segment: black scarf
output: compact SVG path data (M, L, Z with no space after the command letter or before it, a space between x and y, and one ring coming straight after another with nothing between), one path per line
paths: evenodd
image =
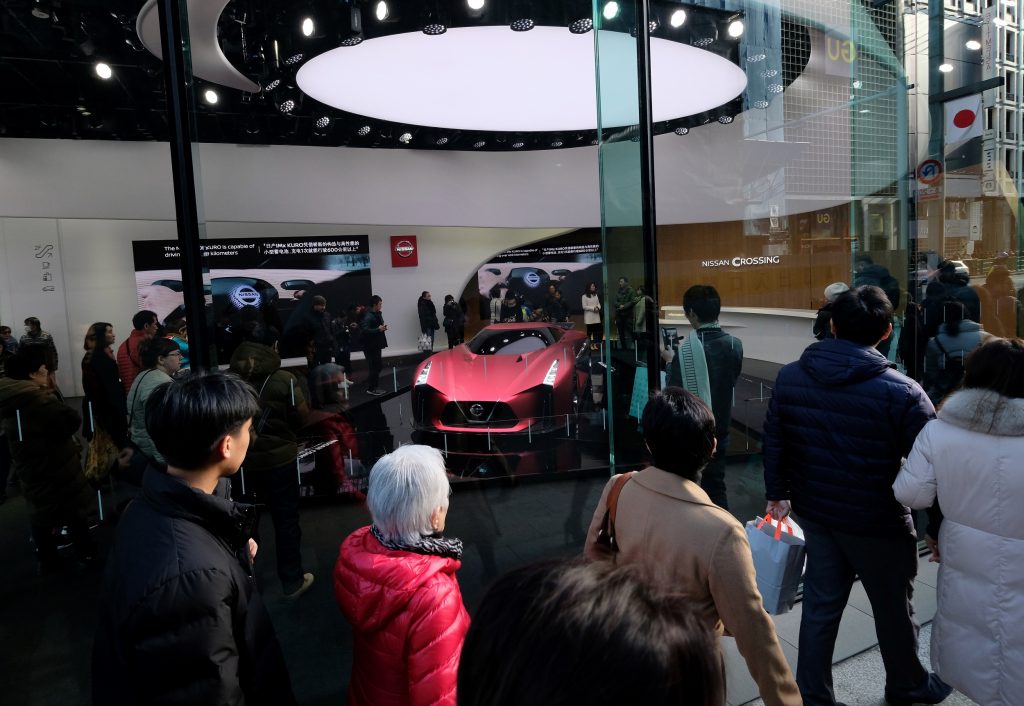
M409 544L403 542L387 540L381 532L375 525L371 525L371 532L377 541L386 548L398 551L405 551L427 555L434 555L461 560L463 549L463 544L461 540L456 538L446 538L438 536L425 536L416 542Z

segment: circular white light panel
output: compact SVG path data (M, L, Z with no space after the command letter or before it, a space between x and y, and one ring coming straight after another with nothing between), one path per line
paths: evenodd
M391 35L364 41L357 46L336 48L307 61L296 75L299 89L317 101L351 113L394 122L463 130L500 131L565 131L597 129L594 41L590 34L575 35L560 27L539 26L526 33L512 32L505 26L453 28L438 37L416 32ZM697 114L731 101L746 89L746 74L731 61L707 51L673 41L651 38L653 121L659 122ZM636 124L636 40L626 33L602 31L599 39L604 88L602 123L606 128ZM608 86L622 87L610 100Z

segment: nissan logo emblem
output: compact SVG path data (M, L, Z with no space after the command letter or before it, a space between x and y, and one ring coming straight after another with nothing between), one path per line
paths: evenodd
M409 240L403 240L396 243L394 249L396 253L401 257L407 258L412 256L415 252L415 247Z
M484 408L482 404L478 403L474 403L469 410L472 415L477 418L480 418L484 412Z

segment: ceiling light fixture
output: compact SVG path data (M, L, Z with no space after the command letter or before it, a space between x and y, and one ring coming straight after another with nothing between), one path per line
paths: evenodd
M981 43L977 40L971 39L966 42L965 45L966 48L971 51L979 51L982 47Z
M207 89L204 93L204 100L209 104L213 105L217 103L219 99L219 97L216 91L212 89Z
M603 17L607 20L613 20L619 15L620 9L619 3L614 0L611 0L605 4L602 13Z
M475 11L484 9L485 4L485 0L467 0L467 4L470 9Z
M406 144L410 143L412 139L412 134L409 132L404 132L398 138L400 143Z
M525 146L525 143L521 141L517 141L512 144L512 148L515 149L520 149Z
M311 37L314 33L315 29L314 20L310 17L305 17L302 21L301 26L301 30L302 34L306 37Z
M278 104L277 107L280 112L285 115L289 115L295 110L296 106L296 101L292 99L285 99Z
M321 130L328 128L331 122L329 116L321 116L316 118L314 122L315 127Z
M110 66L102 61L95 64L94 70L97 76L102 79L107 80L112 77L112 70Z
M769 102L766 100L758 100L753 102L753 107L760 109L765 109L769 107Z
M362 125L357 131L357 135L361 137L367 136L371 131L371 126L367 125Z
M363 40L363 36L351 36L340 42L339 45L343 47L350 47L355 46L361 44Z
M474 149L479 149L485 146L487 142L483 140L479 140L473 144Z
M429 36L436 36L444 34L447 30L447 26L440 23L431 23L424 26L422 32Z
M722 115L717 118L719 123L725 125L730 124L734 121L734 117L731 115Z
M686 21L687 15L685 10L679 9L672 13L669 20L670 24L673 28L681 27Z
M294 66L301 62L305 55L301 53L297 53L286 58L283 62L284 66Z
M378 21L382 22L388 19L389 15L389 9L387 4L384 0L380 0L377 4L375 8L375 15Z
M513 21L510 25L510 30L517 32L525 32L531 30L535 27L535 23L533 19L527 18L521 18Z
M50 12L49 8L41 3L41 0L35 0L35 3L31 12L32 16L39 19L50 19Z
M590 17L573 20L568 27L571 33L576 34L585 34L593 29L593 21Z
M954 69L953 65L949 63L943 63L939 65L938 70L943 73L951 73Z
M674 133L679 136L686 136L689 132L689 128L684 126L679 126L674 129Z
M729 23L727 32L730 37L735 39L741 37L743 34L745 29L744 24L741 20L737 19Z

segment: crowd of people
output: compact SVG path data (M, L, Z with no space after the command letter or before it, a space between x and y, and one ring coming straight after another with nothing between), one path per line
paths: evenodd
M607 480L577 560L531 563L496 580L471 619L458 584L463 542L444 533L453 493L442 453L426 445L404 445L378 459L363 487L350 477L359 452L344 397L347 367L315 356L308 380L282 369L275 330L253 326L234 349L227 372L189 372L183 326L166 335L152 311L136 314L131 335L114 353L114 327L103 321L89 327L82 364L88 401L83 409L91 447L105 438L114 452L110 464L142 490L122 511L106 567L93 654L93 697L95 704L296 703L284 657L253 576L260 541L256 505L266 505L274 526L277 575L286 601L304 595L315 579L303 564L296 469L300 436L310 432L337 440L323 463L336 488L366 502L371 522L342 540L331 580L336 603L353 628L354 658L347 699L350 706L621 704L725 704L725 678L719 636L732 635L766 705L837 706L831 659L843 612L857 578L868 595L885 669L885 697L889 704L941 703L955 687L985 706L1013 705L1024 690L1024 609L1017 598L1024 583L1024 524L1014 511L1024 495L1024 339L984 332L970 294L940 268L941 307L925 299L913 310L925 344L917 380L896 370L882 350L893 333L894 306L877 265L861 259L857 273L880 283L832 284L815 322L815 342L777 375L764 424L765 511L779 521L793 513L804 530L807 554L796 670L792 672L762 600L744 527L727 509L725 460L734 393L743 363L743 342L722 329L719 292L703 284L687 289L682 306L693 331L666 355L668 385L644 405L639 428L651 457L648 467ZM36 321L12 352L0 329L0 426L25 496L41 571L60 564L53 528L67 526L76 559L87 566L96 556L86 522L92 493L75 438L83 417L64 403L52 380L57 354ZM927 510L926 541L941 564L930 670L920 662L912 586L918 570L917 531L910 508ZM346 316L339 331L358 334L369 364L368 392L379 393L380 356L387 343L380 296L353 320ZM466 314L450 294L441 309L450 348L461 340ZM323 302L313 301L323 327L311 336L338 355L338 329ZM429 291L416 303L423 337L442 327ZM622 278L615 311L654 307ZM497 320L522 320L524 306L514 295L499 302ZM584 315L602 316L596 285L581 298ZM556 287L545 311L559 313Z

